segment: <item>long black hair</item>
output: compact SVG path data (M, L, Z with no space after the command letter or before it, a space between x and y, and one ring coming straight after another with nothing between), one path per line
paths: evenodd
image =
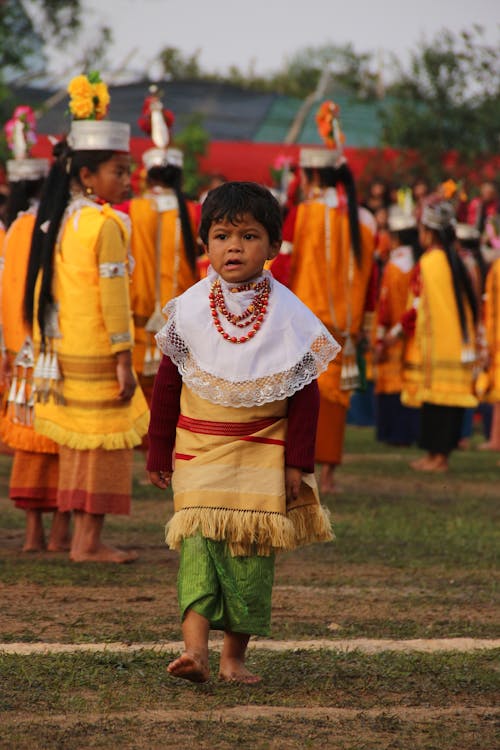
M353 175L347 163L343 163L338 167L308 168L310 167L303 168L308 180L312 181L315 173L319 174L318 175L321 187L334 187L339 183L343 185L346 192L351 243L354 254L358 267L361 263L362 258L361 237L359 223L357 193Z
M44 181L43 177L32 180L25 179L18 181L13 181L9 183L9 192L6 205L5 222L7 228L12 224L20 212L28 210L32 200L38 198L41 192Z
M35 313L40 328L43 344L45 336L46 315L49 307L53 302L52 290L53 258L63 216L70 199L70 187L73 180L80 184L80 170L85 166L94 174L100 165L113 157L115 151L72 151L65 140L55 145L53 154L55 158L43 189L32 239L24 297L24 318L31 327ZM37 310L34 309L34 290L40 271L41 275L40 291Z
M474 323L477 324L478 318L478 307L477 300L469 274L464 264L455 247L455 233L453 225L451 224L444 228L437 230L433 230L441 242L444 251L446 255L451 272L454 291L463 339L465 343L469 340L464 302L464 296L469 304Z
M149 169L147 175L149 181L160 184L173 190L177 198L185 256L193 272L196 267L196 262L197 252L186 201L182 189L182 172L181 168L169 164L165 166L154 166Z

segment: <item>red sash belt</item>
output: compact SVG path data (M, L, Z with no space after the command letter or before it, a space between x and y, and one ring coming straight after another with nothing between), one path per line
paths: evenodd
M183 415L180 415L177 426L190 432L214 435L220 435L240 437L249 437L254 433L264 429L279 421L280 418L267 418L250 422L224 422L193 419Z

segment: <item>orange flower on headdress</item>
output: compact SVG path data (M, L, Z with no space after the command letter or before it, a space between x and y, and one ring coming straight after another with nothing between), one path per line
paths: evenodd
M101 79L99 73L94 71L87 75L80 75L73 78L68 86L67 90L70 96L69 110L75 119L83 119L102 120L106 115L108 110L110 98L107 85Z
M109 91L107 86L104 82L100 81L93 85L93 90L95 106L95 112L97 120L103 119L107 114L110 101Z
M342 148L345 142L345 137L339 126L338 120L340 112L340 107L332 101L329 100L322 103L316 115L316 120L318 131L326 146L330 148Z
M446 181L440 185L440 192L445 200L467 201L467 195L463 189L461 182L456 182L451 178Z

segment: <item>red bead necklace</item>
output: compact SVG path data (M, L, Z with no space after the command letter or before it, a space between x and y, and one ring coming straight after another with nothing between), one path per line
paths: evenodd
M253 289L255 293L251 303L242 313L235 315L227 309L221 284L219 279L213 282L209 295L209 303L214 325L223 338L231 343L244 343L253 338L263 322L267 309L270 291L270 281L266 278L258 282L250 282L230 289L232 293L247 291ZM250 328L244 336L232 336L224 330L219 317L219 313L225 317L231 324L239 328Z

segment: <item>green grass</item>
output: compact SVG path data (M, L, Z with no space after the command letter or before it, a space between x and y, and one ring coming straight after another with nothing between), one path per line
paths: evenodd
M33 656L0 655L1 750L103 749L154 750L165 747L234 750L300 750L304 748L346 750L484 750L495 747L493 706L499 689L498 652L418 654L385 653L374 656L335 652L249 652L249 666L263 675L264 684L251 688L217 683L195 686L169 678L164 668L171 655L145 651L134 654L76 654ZM494 608L497 601L498 497L498 455L474 451L454 454L449 476L414 475L407 463L419 452L390 449L374 442L371 430L347 428L346 463L337 472L344 494L324 499L331 509L337 537L333 544L317 545L278 556L273 610L272 639L358 638L500 637ZM139 550L140 559L132 566L74 565L63 555L24 555L19 552L24 530L24 516L6 499L10 458L0 456L0 597L0 641L150 642L181 639L175 592L177 555L164 546L164 524L172 509L172 495L141 484L144 457L136 453L132 516L106 518L105 535L111 542ZM245 707L260 709L283 706L299 711L291 717L244 717ZM358 717L328 717L331 707L361 711ZM190 714L169 718L161 712L184 709ZM212 668L216 671L217 655L212 654ZM311 718L308 709L321 711ZM411 715L414 706L423 713Z
M0 673L2 684L0 710L6 712L82 714L95 711L124 711L170 707L194 710L202 703L205 710L242 704L297 707L304 706L332 706L365 709L395 705L444 707L452 704L493 706L500 687L500 679L497 667L500 652L489 651L466 654L446 653L384 653L370 657L356 652L348 654L326 651L310 652L297 650L292 653L249 652L248 665L264 677L263 682L257 686L231 685L212 681L204 685L194 685L170 677L165 668L172 654L143 651L132 655L103 653L30 656L0 655ZM211 666L215 674L218 657L212 653Z

